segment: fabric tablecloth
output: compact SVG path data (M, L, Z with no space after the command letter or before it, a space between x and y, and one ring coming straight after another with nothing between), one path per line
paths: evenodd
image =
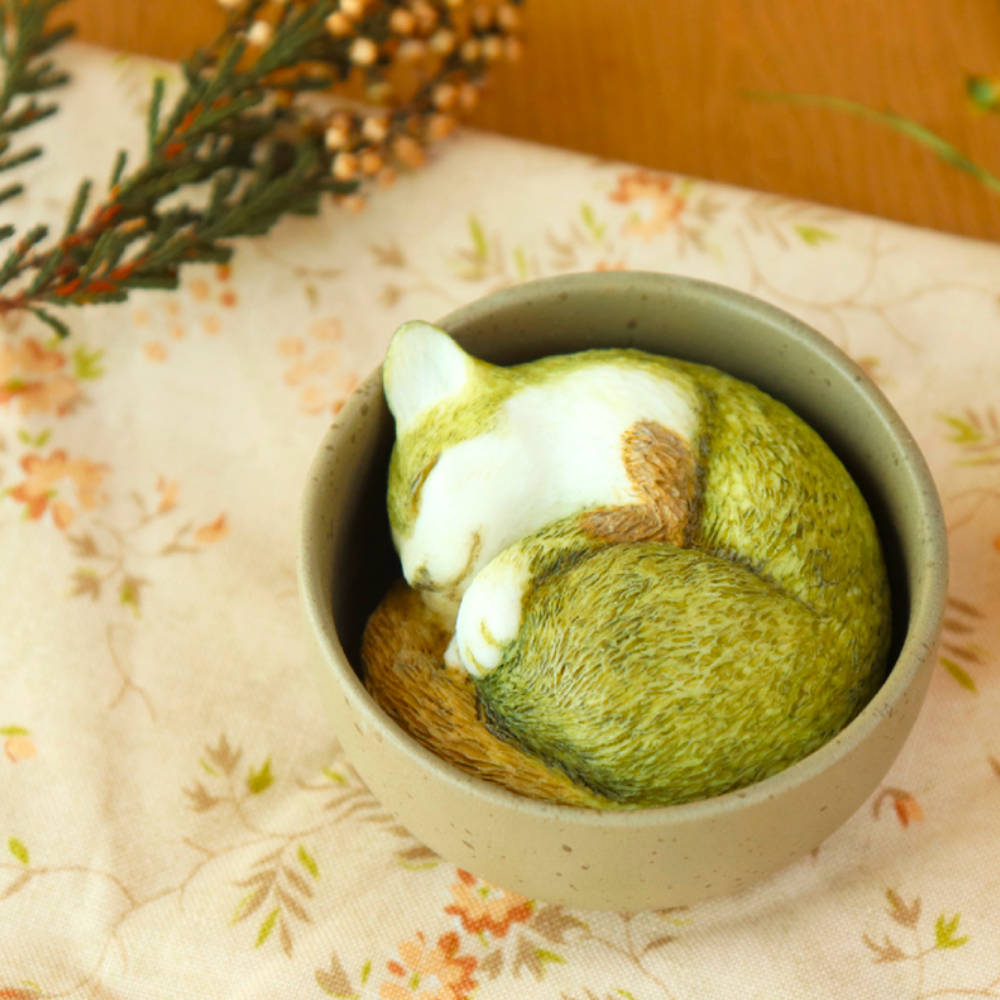
M192 267L178 293L139 293L127 304L71 312L72 336L61 343L29 316L0 335L0 998L144 998L561 998L569 1000L1000 997L1000 683L995 664L1000 636L1000 248L774 197L467 132L439 148L432 164L375 196L361 215L330 204L318 220L286 220L267 238L241 244L231 268ZM926 706L900 758L875 796L814 854L742 894L668 911L631 915L572 911L493 888L430 853L382 808L343 759L307 668L294 576L297 506L311 456L331 419L405 319L437 317L502 285L561 272L621 268L659 270L706 278L753 293L806 320L854 357L884 389L923 447L946 505L953 569L943 648ZM63 55L74 77L58 117L36 128L48 154L23 169L29 192L6 207L15 222L62 221L80 176L107 177L117 147L142 148L144 107L153 74L177 71L77 45Z

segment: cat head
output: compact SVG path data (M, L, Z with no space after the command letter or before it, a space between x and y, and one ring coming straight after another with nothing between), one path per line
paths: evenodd
M475 572L494 554L497 531L507 518L507 508L524 483L516 468L517 441L489 433L502 423L502 403L515 389L518 378L513 372L470 357L446 332L421 320L402 325L391 340L383 368L383 381L387 402L395 419L397 435L390 465L388 504L393 537L408 581L416 588L441 596L442 609L457 603Z

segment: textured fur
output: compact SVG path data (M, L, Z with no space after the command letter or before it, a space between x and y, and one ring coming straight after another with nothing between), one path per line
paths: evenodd
M405 562L406 539L419 538L420 558L408 566L411 583L460 606L447 662L471 673L490 731L604 798L630 805L668 804L720 793L766 777L808 754L848 723L881 683L889 639L889 591L873 518L846 470L815 433L783 406L754 388L713 370L630 351L594 352L502 370L468 359L465 379L413 409L396 443L389 508L405 503L393 490L409 489L410 524L393 523ZM668 421L656 419L645 391L649 383L669 397ZM617 380L631 390L632 420L612 391ZM450 577L433 576L435 546L449 551L441 562ZM407 478L398 471L413 466L412 450L424 449L423 466ZM601 435L617 421L611 456ZM451 501L456 509L434 513L427 506ZM488 484L479 496L470 479ZM448 429L435 437L435 419ZM531 434L541 424L556 431Z

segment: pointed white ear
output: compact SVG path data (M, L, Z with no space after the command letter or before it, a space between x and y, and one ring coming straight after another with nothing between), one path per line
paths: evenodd
M414 321L403 324L395 333L389 346L383 368L383 383L388 404L396 420L398 431L402 431L429 407L460 392L465 385L471 373L473 361L446 332L424 321Z

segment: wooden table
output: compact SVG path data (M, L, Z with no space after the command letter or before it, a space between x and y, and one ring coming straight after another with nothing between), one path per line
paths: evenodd
M1000 197L923 148L883 126L840 112L767 102L747 96L752 89L830 95L905 114L940 134L977 162L1000 173L1000 116L973 115L964 94L965 73L1000 72L1000 4L987 0L897 0L893 3L865 3L842 0L722 0L697 4L686 0L528 0L525 10L527 50L521 63L498 71L495 89L473 121L482 127L551 144L768 191L780 192L925 226L991 239L1000 234ZM211 0L74 0L68 7L85 40L177 59L223 24L222 11Z

